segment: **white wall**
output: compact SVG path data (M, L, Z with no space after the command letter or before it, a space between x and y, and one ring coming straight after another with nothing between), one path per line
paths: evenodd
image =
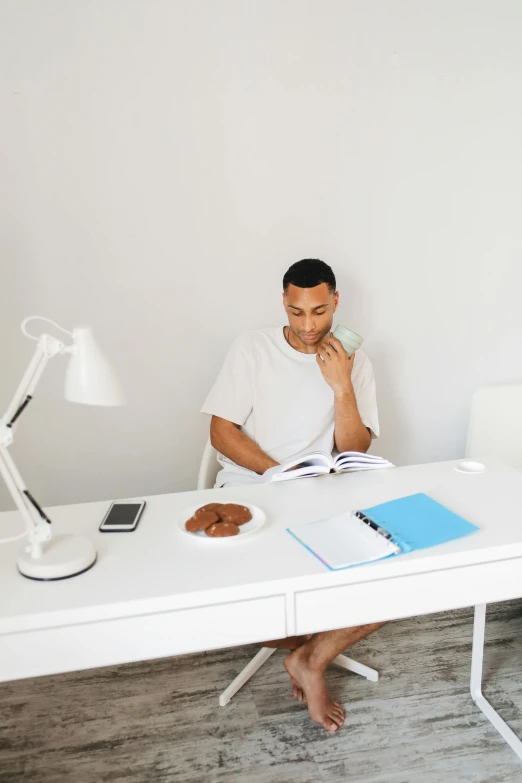
M28 314L43 313L68 327L89 322L116 364L130 400L122 410L85 409L60 400L64 362L55 358L19 428L13 452L32 491L46 504L193 488L208 423L197 413L232 338L242 330L281 323L280 280L289 264L304 256L319 256L335 267L342 296L339 321L362 333L377 376L383 435L375 450L402 464L462 455L471 393L479 385L522 379L522 148L522 5L516 0L136 0L0 0L0 165L1 352L0 409L6 406L33 348L19 332L19 322ZM1 505L11 505L2 487Z

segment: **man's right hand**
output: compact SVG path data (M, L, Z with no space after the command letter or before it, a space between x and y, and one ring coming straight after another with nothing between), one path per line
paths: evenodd
M271 468L280 464L262 451L254 441L241 431L240 426L234 423L216 416L212 416L210 431L210 435L212 446L223 455L238 465L261 475Z

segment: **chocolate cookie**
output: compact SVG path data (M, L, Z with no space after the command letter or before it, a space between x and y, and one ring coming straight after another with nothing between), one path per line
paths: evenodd
M218 513L220 518L223 522L229 522L238 525L244 524L252 519L252 515L249 509L245 506L237 504L225 504L215 513Z
M196 512L197 516L195 515L185 522L186 531L194 533L203 530L205 530L213 524L219 521L218 514L212 511L202 512L199 509L200 513Z
M205 531L205 534L211 537L226 537L238 535L240 531L238 526L230 522L216 522L208 527Z
M211 512L215 512L219 514L219 510L223 504L215 502L214 503L210 503L203 506L196 510L194 516L199 517L201 513Z

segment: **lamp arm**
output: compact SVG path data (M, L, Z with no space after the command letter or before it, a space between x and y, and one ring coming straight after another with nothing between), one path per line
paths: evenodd
M6 447L0 447L0 472L13 499L24 520L30 542L27 550L31 552L34 558L39 558L42 552L41 544L51 538L50 520L45 521L37 512L31 501L31 497L24 485L21 477Z
M37 347L11 402L5 414L0 421L0 472L13 499L24 520L30 539L29 549L34 557L38 559L41 555L41 544L51 538L50 522L29 493L17 468L8 450L13 441L13 425L20 414L29 402L36 387L50 358L56 354L67 352L64 344L54 338L44 334L39 338Z
M27 397L34 378L38 379L41 374L40 365L46 363L44 347L40 341L26 370L14 395L2 419L2 423L7 425L11 422L17 411L21 406L22 400Z
M59 353L66 353L66 348L63 343L45 334L43 334L40 338L36 349L30 362L10 403L1 421L3 425L10 427L14 422L31 397L42 374L47 364L49 358Z

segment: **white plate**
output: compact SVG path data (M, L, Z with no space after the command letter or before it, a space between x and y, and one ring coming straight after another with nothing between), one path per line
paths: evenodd
M182 512L177 520L176 525L179 530L186 535L196 540L220 544L242 540L247 536L256 532L266 523L266 514L258 507L253 505L225 499L219 503L230 503L247 506L252 515L252 519L239 527L239 534L234 536L222 537L215 537L207 536L204 530L193 533L186 530L185 525L186 521L194 515L194 513L206 503L192 506L186 509Z
M475 474L484 472L486 470L486 466L482 462L470 460L465 460L457 463L454 467L455 470L459 472L471 474Z

